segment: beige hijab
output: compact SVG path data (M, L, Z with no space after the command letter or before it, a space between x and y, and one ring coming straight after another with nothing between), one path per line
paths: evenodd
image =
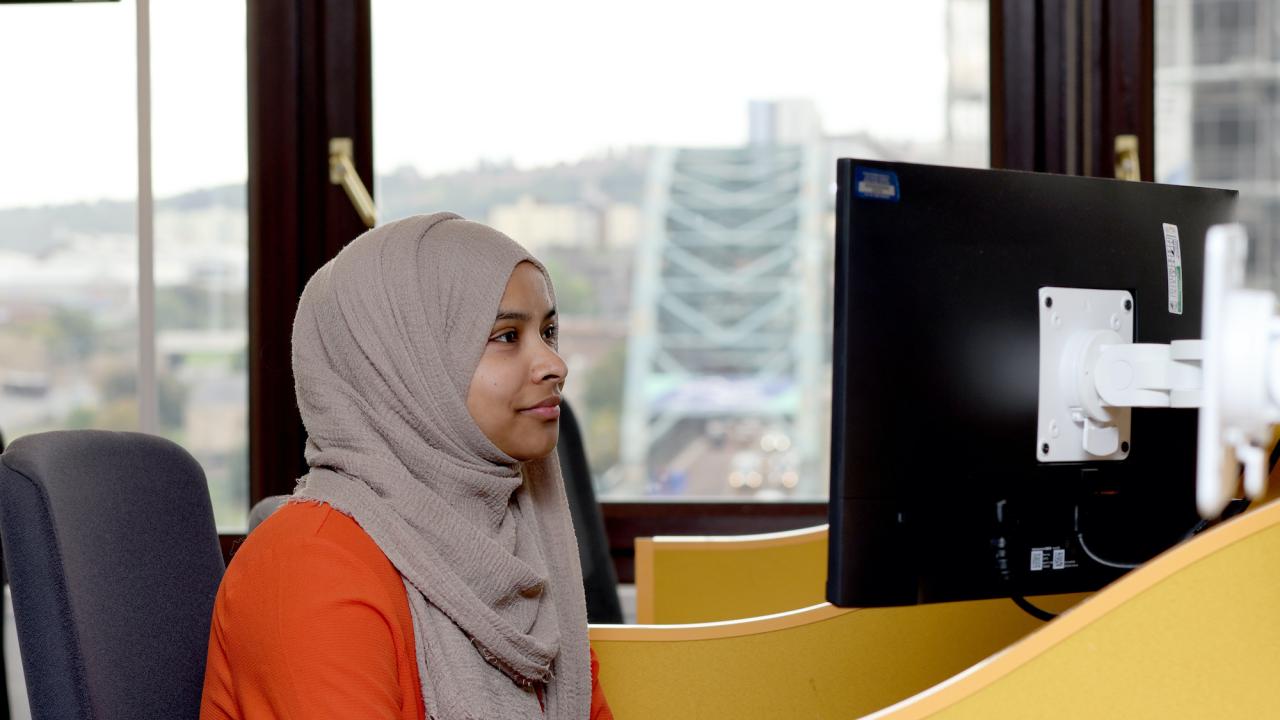
M589 714L591 687L585 603L576 542L556 456L520 464L490 443L471 417L464 402L511 272L522 260L543 266L505 235L450 213L409 218L374 229L356 239L312 277L302 295L293 329L293 365L299 409L308 434L306 457L311 471L299 481L296 497L325 502L356 519L400 572L410 598L423 699L430 718L437 720L543 717L536 691L544 691L546 718L582 720Z

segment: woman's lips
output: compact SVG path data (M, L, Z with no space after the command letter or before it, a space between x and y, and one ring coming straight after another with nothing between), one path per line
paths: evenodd
M557 405L528 408L520 411L521 414L525 414L545 420L555 420L559 418L560 414L560 407Z

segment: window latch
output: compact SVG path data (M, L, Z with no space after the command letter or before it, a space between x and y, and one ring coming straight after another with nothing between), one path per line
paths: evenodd
M1140 171L1139 144L1137 135L1129 134L1122 134L1115 137L1114 146L1114 175L1116 179L1122 180L1137 181L1141 180Z
M342 186L366 227L373 228L377 221L377 210L371 195L360 178L353 162L353 142L351 138L340 137L329 139L329 175L331 184Z

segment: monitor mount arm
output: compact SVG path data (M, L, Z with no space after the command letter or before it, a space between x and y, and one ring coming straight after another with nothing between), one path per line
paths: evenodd
M1133 298L1126 291L1040 288L1040 360L1037 459L1042 462L1121 460L1129 455L1130 407L1199 408L1196 501L1201 516L1216 519L1239 492L1242 465L1245 495L1255 500L1267 492L1267 452L1280 419L1280 309L1275 292L1245 288L1248 237L1243 225L1230 224L1211 227L1206 239L1202 340L1175 341L1167 345L1132 344Z
M1125 459L1130 451L1130 407L1195 408L1201 405L1203 343L1198 340L1181 340L1166 344L1133 344L1133 297L1125 291L1048 287L1040 289L1040 392L1037 457L1042 462L1072 462Z
M1073 418L1082 414L1087 421L1097 423L1104 420L1096 409L1109 413L1110 409L1142 407L1151 408L1198 408L1201 403L1203 345L1201 340L1183 340L1165 344L1130 344L1108 343L1106 339L1091 338L1090 344L1097 344L1096 356L1077 356L1074 366L1078 379L1079 396L1089 398L1079 407L1072 407ZM1106 454L1116 451L1115 447L1090 447L1088 440L1092 439L1086 431L1084 450L1093 454ZM1118 432L1114 432L1114 444L1119 444ZM1095 432L1094 437L1106 435Z

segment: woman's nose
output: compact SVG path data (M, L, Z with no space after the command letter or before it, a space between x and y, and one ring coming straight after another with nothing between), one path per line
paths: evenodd
M549 345L543 345L539 351L539 356L533 367L533 382L542 382L550 380L561 383L566 377L568 372L567 366L556 350Z

